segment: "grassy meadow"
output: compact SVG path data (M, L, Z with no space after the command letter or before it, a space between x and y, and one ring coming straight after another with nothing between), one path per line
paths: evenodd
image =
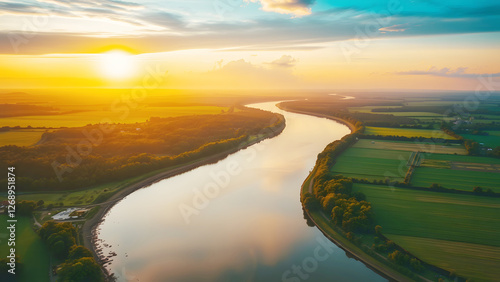
M500 199L466 195L410 190L379 185L355 184L354 191L362 191L373 205L373 209L376 216L376 223L382 226L384 234L401 246L411 252L415 251L417 256L424 261L435 264L448 270L455 270L458 274L480 280L494 277L498 277L498 265L500 245L500 218L496 215L500 214ZM478 274L477 265L481 265L482 272ZM468 264L464 261L464 257L469 259ZM440 256L434 256L439 252ZM489 261L485 265L483 261ZM457 256L458 251L461 255Z
M33 230L31 226L31 219L26 217L17 217L16 230L16 254L20 256L20 260L24 268L19 274L20 281L26 281L49 282L49 265L50 257L49 250L38 235ZM10 248L6 243L7 233L7 216L2 214L0 217L0 227L4 235L2 239L2 244L0 244L0 254L3 258L7 256Z

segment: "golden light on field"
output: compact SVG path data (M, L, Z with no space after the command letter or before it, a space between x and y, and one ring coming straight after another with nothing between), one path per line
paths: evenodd
M99 66L103 75L107 78L112 79L124 79L132 77L136 71L136 64L133 55L121 50L113 50L100 55Z

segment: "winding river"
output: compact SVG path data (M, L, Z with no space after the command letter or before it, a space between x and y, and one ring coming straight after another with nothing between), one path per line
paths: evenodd
M98 228L99 247L103 249L104 255L115 252L112 262L106 266L116 276L118 281L306 281L387 281L361 263L346 256L345 252L327 240L317 228L306 226L299 198L300 186L314 165L317 155L329 143L349 133L349 128L332 120L280 111L273 102L254 104L249 106L283 114L288 125L279 136L264 141L233 154L215 164L206 165L180 175L166 179L134 192L112 207Z

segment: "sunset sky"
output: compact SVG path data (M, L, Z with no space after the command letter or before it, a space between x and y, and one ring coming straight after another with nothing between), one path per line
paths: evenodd
M132 87L141 81L149 68L157 68L167 73L163 88L285 88L372 89L438 89L471 90L477 88L479 75L500 78L500 4L495 0L457 1L426 1L390 0L379 1L263 0L183 0L165 1L155 0L130 2L116 0L88 1L72 0L0 1L0 82L4 88L97 87Z

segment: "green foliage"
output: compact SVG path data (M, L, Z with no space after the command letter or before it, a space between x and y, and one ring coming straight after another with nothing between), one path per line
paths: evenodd
M67 128L45 133L43 137L44 142L34 147L0 146L0 165L7 167L15 160L15 165L23 170L16 182L26 191L45 191L77 189L124 179L140 175L153 170L179 165L231 149L237 148L246 142L249 136L273 132L285 122L280 115L253 109L214 115L198 115L169 118L157 118L144 123L106 125L114 129L105 133L102 125L93 125L77 128ZM0 181L4 180L6 176L0 176ZM56 170L63 181L59 181L58 176Z
M66 259L68 255L70 248L76 244L76 240L77 234L75 227L71 223L67 222L63 223L59 223L52 221L47 221L39 230L38 232L40 236L46 243L55 256L61 259Z
M63 282L86 282L90 281L95 282L103 281L101 269L94 259L90 257L84 257L72 261L68 261L62 264L59 272L58 273L58 281Z
M79 245L75 245L71 247L69 251L68 260L76 260L81 258L88 257L93 258L93 255L91 251L87 248L83 246Z
M16 203L16 211L18 215L27 216L32 216L33 212L37 205L37 203L33 201L25 201L23 200Z
M321 206L317 198L313 195L310 193L306 193L302 200L306 209L309 210L315 210L320 208Z
M410 260L410 264L411 268L417 272L421 272L426 268L422 265L421 261L415 258L413 258Z

